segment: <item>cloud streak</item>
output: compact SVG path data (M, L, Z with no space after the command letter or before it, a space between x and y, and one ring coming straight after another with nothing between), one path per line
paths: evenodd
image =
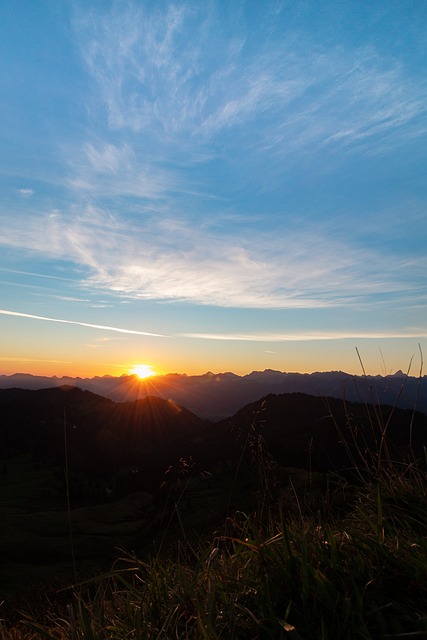
M17 274L20 275L24 275L33 277L46 279L61 280L65 281L74 282L73 278L69 278L60 276L55 276L51 274L47 274L36 272L31 272L14 269L0 267L0 271ZM35 250L35 247L30 244L31 249ZM34 236L33 240L37 239Z
M34 195L34 189L22 188L17 192L24 198L29 198Z
M427 329L409 330L378 332L373 331L361 332L356 331L316 332L283 333L255 334L219 334L197 333L180 334L181 337L202 340L233 341L262 342L272 342L321 341L357 339L404 339L423 338L427 337Z
M136 330L128 329L96 324L70 320L47 317L30 314L7 310L0 309L0 314L8 316L19 317L44 321L74 325L95 329L135 335L155 337L168 337L161 334L152 333Z

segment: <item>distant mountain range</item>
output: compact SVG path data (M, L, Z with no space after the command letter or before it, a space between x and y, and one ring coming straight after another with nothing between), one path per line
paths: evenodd
M180 374L169 374L140 380L136 375L110 376L89 378L55 377L45 377L19 373L8 376L0 375L0 389L14 388L33 389L43 389L68 385L92 392L118 402L130 401L155 396L172 401L186 408L201 418L219 420L233 414L247 404L260 399L269 394L293 393L297 392L317 396L327 396L351 402L394 405L404 409L415 409L427 414L427 376L417 377L407 376L401 371L385 376L357 376L338 371L303 374L267 370L253 372L242 377L230 372L216 374L209 372L203 375L191 376Z

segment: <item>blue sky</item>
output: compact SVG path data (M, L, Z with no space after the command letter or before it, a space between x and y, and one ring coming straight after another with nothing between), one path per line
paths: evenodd
M139 361L161 372L248 371L267 368L294 371L341 369L359 373L358 348L369 371L383 374L409 365L411 356L426 345L427 201L427 5L417 0L350 1L144 2L21 0L0 7L0 297L0 371L82 375L123 373Z

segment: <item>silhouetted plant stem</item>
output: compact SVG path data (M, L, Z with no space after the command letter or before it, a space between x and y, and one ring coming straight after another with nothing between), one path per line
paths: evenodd
M65 476L66 494L67 506L68 526L69 534L70 548L73 570L73 574L74 582L77 583L77 574L75 556L74 543L72 527L71 506L70 502L69 479L68 451L67 433L66 424L66 417L65 406L64 408L64 417L63 421L64 433L64 444L65 466Z

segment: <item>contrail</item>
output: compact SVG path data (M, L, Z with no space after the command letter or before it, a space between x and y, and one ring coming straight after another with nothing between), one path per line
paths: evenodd
M5 361L6 362L19 362L23 363L34 362L38 362L64 364L72 364L72 362L70 361L55 360L45 359L23 358L21 357L5 357L1 356L0 359L1 362Z
M146 332L135 330L94 324L77 321L62 319L46 317L0 309L0 314L10 316L20 317L39 320L75 325L97 329L111 331L121 333L157 337L169 337L164 335L160 334Z

